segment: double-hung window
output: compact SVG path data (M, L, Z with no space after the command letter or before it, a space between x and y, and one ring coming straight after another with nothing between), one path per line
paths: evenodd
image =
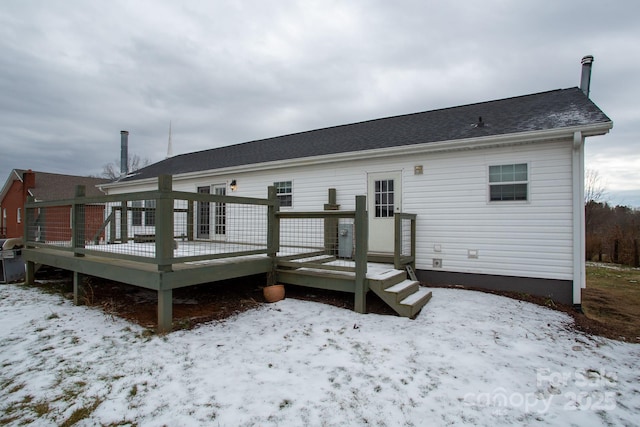
M146 226L156 226L156 200L154 199L152 200L146 200L144 204L145 206L144 213L145 211L145 219L144 221Z
M142 213L143 201L141 200L135 200L131 202L132 211L131 209L131 216L132 226L142 226Z
M276 189L277 198L279 201L280 207L292 207L292 181L282 181L280 182L275 182L274 185Z
M490 201L528 201L528 165L525 163L512 164L489 166L489 185Z

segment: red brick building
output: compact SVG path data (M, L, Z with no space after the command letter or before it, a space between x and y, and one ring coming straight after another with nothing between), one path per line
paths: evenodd
M33 196L36 201L50 201L74 198L76 185L85 185L87 196L98 196L103 194L96 186L110 181L105 179L40 172L29 170L13 169L5 183L0 194L0 238L7 238L22 237L24 228L24 205L28 196ZM71 239L71 206L55 208L59 211L54 213L59 223L53 234L49 233L46 239L65 240ZM104 220L103 206L99 205L86 206L86 235L91 235L96 232Z

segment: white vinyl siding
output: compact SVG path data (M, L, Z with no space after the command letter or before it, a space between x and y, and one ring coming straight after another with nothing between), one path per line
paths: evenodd
M402 171L402 211L417 214L417 268L431 271L434 257L442 260L440 271L569 280L573 278L572 249L572 209L571 140L560 142L535 143L516 146L389 157L267 170L185 179L174 177L173 189L194 192L198 187L213 182L236 179L239 187L234 196L267 198L267 183L295 181L295 211L319 211L327 201L329 188L335 188L341 211L355 209L355 196L367 194L367 173ZM488 196L489 166L527 164L527 203L490 202ZM133 190L124 187L110 190L111 194ZM414 166L422 166L423 174L414 174ZM478 258L469 257L469 250L477 252ZM139 187L139 191L155 188L151 185ZM233 213L227 212L230 221Z
M442 260L442 271L570 280L572 276L572 232L571 149L568 143L547 143L517 147L483 150L486 155L471 151L433 156L425 165L424 175L408 174L405 179L404 211L418 213L417 268L430 269L435 258ZM528 191L528 203L487 203L487 174L489 165L525 163L529 164ZM478 258L469 257L469 251L477 251ZM421 191L411 192L407 189L420 187ZM455 175L450 174L452 169L458 171Z

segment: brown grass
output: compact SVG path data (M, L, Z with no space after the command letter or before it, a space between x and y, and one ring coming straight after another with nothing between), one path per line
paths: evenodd
M621 267L610 264L595 264L587 267L587 288L583 290L583 309L587 317L604 325L610 329L622 339L633 342L640 342L640 269L636 269Z

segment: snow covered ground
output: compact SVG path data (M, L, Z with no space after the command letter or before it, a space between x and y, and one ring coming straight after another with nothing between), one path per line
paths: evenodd
M322 304L289 299L191 330L158 336L94 308L76 307L61 297L16 285L0 285L0 424L51 426L82 419L77 425L206 426L308 426L545 425L636 425L640 419L640 345L589 337L570 330L571 317L545 308L493 295L463 290L433 289L433 298L416 320L358 313Z

